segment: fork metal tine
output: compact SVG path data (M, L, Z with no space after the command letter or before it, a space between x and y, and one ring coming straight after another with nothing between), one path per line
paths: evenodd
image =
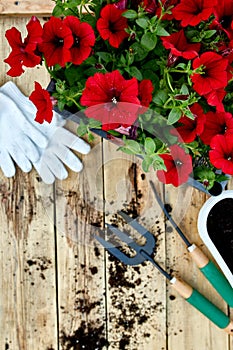
M125 213L123 211L119 211L119 213L127 223L131 226L146 239L146 242L143 248L150 256L152 254L155 246L155 238L152 234L151 232L150 232L135 219L133 219Z
M107 227L124 242L129 246L135 250L137 252L139 252L140 251L142 247L137 244L132 238L123 232L121 231L117 228L111 225L107 224Z
M142 235L143 235L148 231L145 227L140 224L139 223L136 219L134 219L128 215L124 212L122 211L117 212L119 213L126 222L127 223L140 233Z
M137 265L141 263L146 260L142 255L138 254L134 257L129 257L118 249L115 245L110 242L105 240L102 238L98 236L95 236L95 237L100 244L110 252L114 256L125 264L130 265Z

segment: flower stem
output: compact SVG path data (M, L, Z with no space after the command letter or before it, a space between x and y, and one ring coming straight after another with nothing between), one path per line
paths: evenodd
M73 98L66 96L67 100L72 101L76 107L80 110L81 108L80 104L78 104L78 102Z

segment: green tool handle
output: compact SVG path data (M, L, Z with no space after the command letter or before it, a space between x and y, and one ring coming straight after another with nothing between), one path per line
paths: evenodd
M228 304L231 307L233 307L233 289L229 282L223 274L207 256L202 252L200 248L196 247L193 243L188 249L190 253L191 256L196 263L200 269L200 270L216 290Z
M180 279L173 277L170 281L174 289L188 302L192 305L197 309L217 326L225 331L229 334L233 335L233 323L227 315L226 315L218 308L201 294L185 282Z

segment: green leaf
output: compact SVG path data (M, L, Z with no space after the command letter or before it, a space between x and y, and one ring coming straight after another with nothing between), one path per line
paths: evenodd
M99 56L103 61L107 63L112 61L112 57L110 53L104 52L98 52L96 53L98 57Z
M121 54L120 59L120 63L124 65L126 65L126 59L123 54Z
M133 51L134 56L135 60L136 61L140 61L142 60L148 55L149 51L143 47L143 46L136 42L137 43L135 43L130 47Z
M216 32L216 30L207 30L206 32L205 30L204 37L204 38L208 39L212 37Z
M102 123L98 120L91 118L89 120L89 128L93 128L97 129L101 128Z
M189 108L186 108L184 114L185 116L193 120L195 119L193 118L195 118L193 114Z
M154 58L150 60L147 60L145 64L143 65L143 69L146 69L155 71L159 70L159 67L156 63L155 59Z
M65 104L66 104L65 101L61 100L59 100L57 105L59 110L61 111L64 110Z
M164 161L158 154L154 154L153 157L153 169L156 170L164 170L166 171L167 169L165 165Z
M148 69L144 71L143 72L143 77L144 79L148 79L152 81L155 92L157 90L159 90L160 84L160 80L157 74L152 71Z
M175 123L179 120L182 115L182 111L180 109L174 108L170 111L170 112L168 116L168 125L171 125Z
M140 154L141 152L141 146L137 141L133 140L126 140L125 145L126 146L119 147L119 149L128 154Z
M126 11L121 15L124 17L130 19L134 19L138 17L138 13L136 11L132 10L128 10Z
M181 94L184 95L189 95L189 90L186 84L182 84L180 91Z
M150 51L154 49L156 47L157 41L157 36L153 33L148 32L146 33L142 36L141 41L142 46L146 48L146 49Z
M142 163L142 168L144 172L148 172L150 167L151 166L153 162L153 158L151 156L147 155L146 155L143 160Z
M153 98L153 102L159 106L161 106L162 107L167 100L168 99L168 95L166 91L165 90L161 90L157 92Z
M145 140L144 144L145 152L149 155L154 153L156 149L156 146L154 140L151 138L147 137Z
M60 17L63 13L63 7L61 5L57 5L53 8L52 15L56 17Z
M144 18L138 18L136 21L136 22L141 28L146 29L148 26L148 19Z
M89 143L93 142L95 138L93 134L90 132L88 132L88 141Z
M137 67L133 66L131 66L129 70L129 72L131 76L136 78L136 79L140 81L144 78L143 77L141 73Z
M158 26L156 32L157 35L160 36L168 36L171 34L165 30L162 26Z
M76 66L72 65L72 66L65 70L65 76L70 86L74 85L77 81L80 81L83 77L83 70L80 70L80 68Z
M85 136L83 135L87 134L88 130L87 125L82 122L84 121L80 121L80 124L77 129L77 135L80 137Z
M175 66L175 68L179 68L184 69L186 68L186 64L184 63L179 63L179 64Z

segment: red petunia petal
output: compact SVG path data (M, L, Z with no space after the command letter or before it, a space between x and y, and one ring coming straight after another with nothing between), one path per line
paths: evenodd
M51 101L49 92L41 87L41 85L37 82L35 82L35 89L28 98L33 102L37 109L35 120L36 121L41 124L46 120L49 124L52 120L53 114L52 105L52 101Z

